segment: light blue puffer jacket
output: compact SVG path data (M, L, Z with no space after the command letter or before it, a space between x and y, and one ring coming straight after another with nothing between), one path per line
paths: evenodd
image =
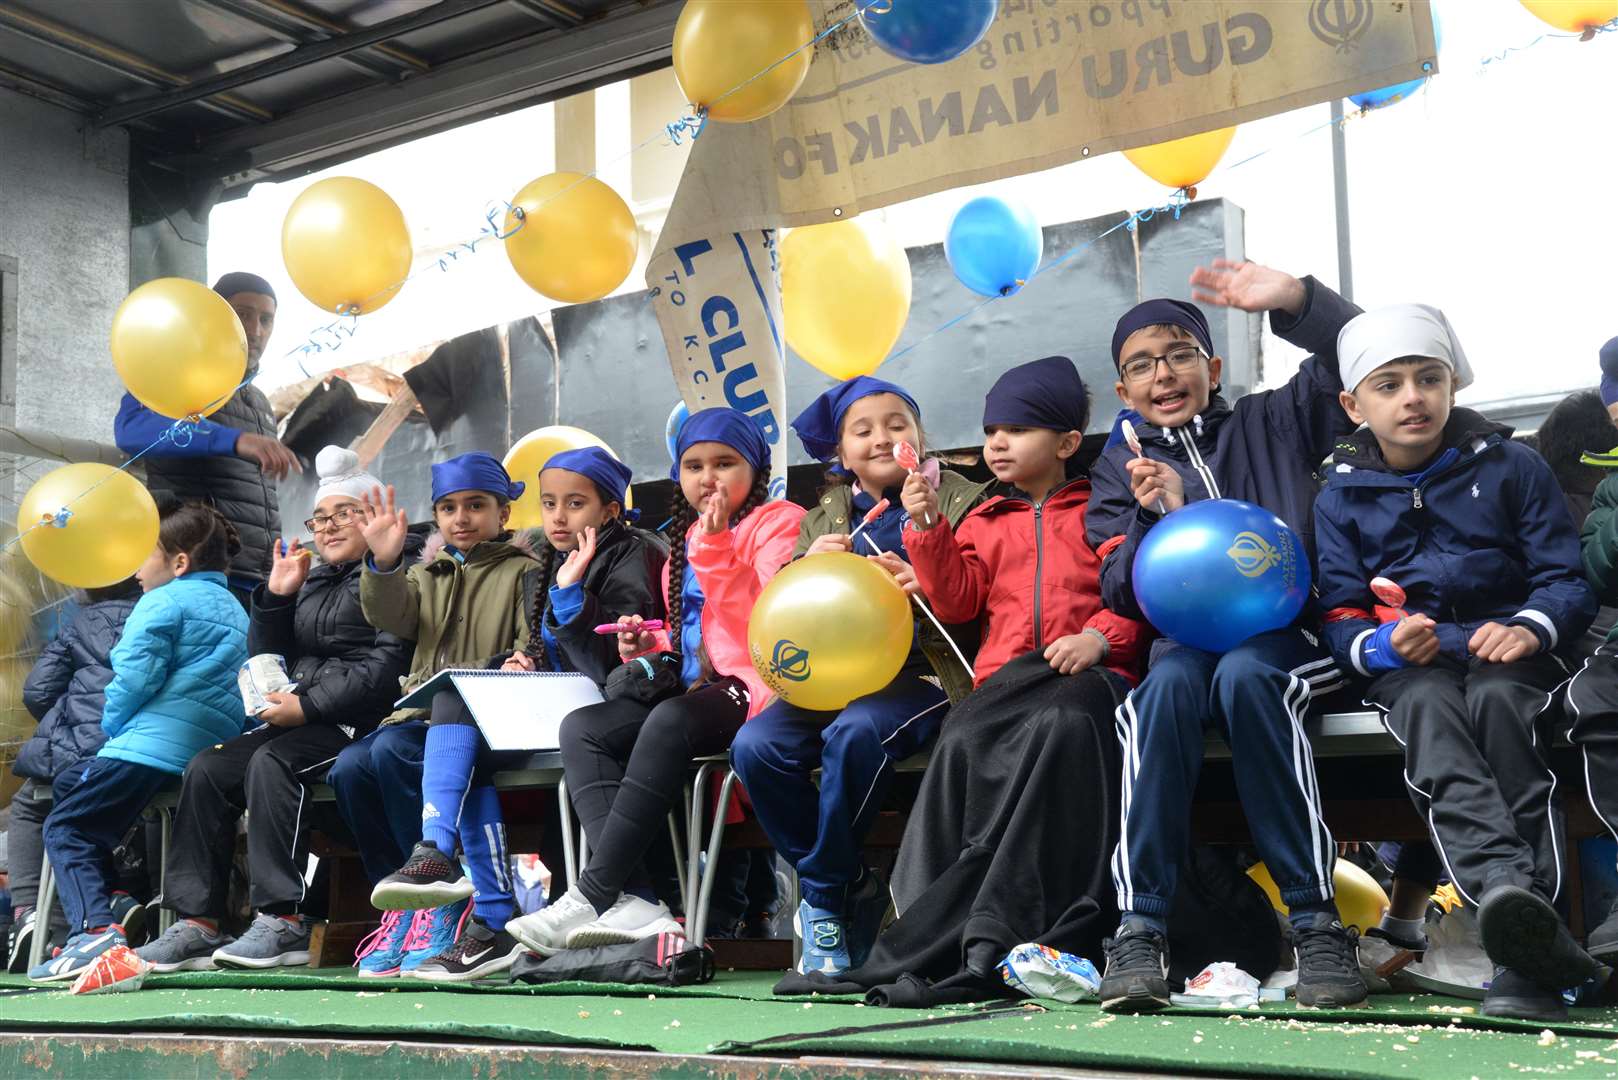
M224 573L205 571L189 573L147 593L137 602L110 657L114 676L107 688L102 726L109 738L98 754L179 775L197 751L242 733L246 718L236 680L239 668L246 660L247 614L228 589Z

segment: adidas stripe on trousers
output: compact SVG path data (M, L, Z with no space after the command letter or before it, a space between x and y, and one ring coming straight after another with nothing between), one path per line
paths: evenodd
M1222 656L1165 641L1157 646L1148 675L1117 710L1115 719L1124 757L1120 840L1111 862L1120 911L1167 918L1175 892L1177 871L1187 851L1192 798L1202 766L1205 731L1218 731L1230 746L1235 784L1259 854L1289 905L1331 901L1335 845L1323 820L1311 749L1302 724L1312 699L1344 685L1338 667L1315 637L1295 627L1258 635Z

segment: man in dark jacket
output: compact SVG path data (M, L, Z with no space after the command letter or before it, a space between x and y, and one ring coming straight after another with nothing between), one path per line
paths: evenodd
M268 398L248 381L212 415L177 437L163 437L176 419L157 415L126 392L115 420L115 443L126 455L142 454L150 490L171 492L180 499L209 502L239 529L243 548L230 567L229 583L245 606L254 588L265 580L271 564L272 544L281 532L276 482L290 471L302 472L298 458L276 438L276 426ZM230 303L243 324L248 343L247 380L253 379L273 327L276 308L274 289L262 277L242 271L223 275L213 288Z
M1116 714L1124 749L1123 830L1112 864L1122 922L1111 943L1100 995L1106 1010L1137 1011L1168 1007L1167 918L1187 849L1192 797L1202 763L1205 728L1220 730L1230 744L1235 782L1257 848L1289 906L1298 960L1298 1001L1309 1006L1354 1006L1366 997L1353 936L1337 919L1333 884L1335 846L1320 813L1320 798L1303 723L1311 698L1341 686L1341 677L1308 612L1294 626L1254 636L1221 656L1163 639L1154 646L1149 673ZM1358 310L1324 286L1257 265L1219 261L1191 276L1199 299L1254 312L1269 310L1274 331L1313 354L1286 385L1227 404L1217 391L1221 368L1203 312L1191 303L1161 298L1138 305L1119 320L1113 341L1118 396L1140 415L1138 452L1126 444L1104 451L1094 466L1086 535L1103 557L1101 587L1107 607L1144 621L1131 581L1135 551L1148 532L1182 506L1203 499L1233 498L1259 504L1282 518L1312 550L1311 508L1318 488L1317 469L1337 438L1352 429L1341 406L1335 349L1338 331Z
M107 737L101 726L106 687L113 675L109 657L127 617L142 593L134 578L106 588L87 590L86 601L65 629L43 649L23 685L23 703L40 722L33 736L22 746L12 771L26 780L13 799L9 836L10 878L16 918L8 959L12 972L26 971L43 856L42 825L52 805L51 786L55 778L74 764L94 757ZM50 931L66 934L67 924L58 901L51 909ZM121 893L116 915L128 916L129 900Z
M184 917L139 953L161 971L223 967L262 968L309 963L310 925L300 911L305 897L303 861L309 786L321 781L334 758L358 734L369 732L390 709L408 665L411 644L369 626L358 600L361 564L368 551L358 512L362 497L378 485L349 450L327 446L316 459L321 481L309 527L324 563L310 570L311 554L297 543L277 552L268 582L253 591L248 643L250 654L284 657L292 689L265 693L269 706L258 712L259 727L198 754L186 768L167 866L164 905ZM258 916L240 940L232 943L218 931L228 880L221 854L233 850L236 824L244 809L249 813L248 856L251 902Z

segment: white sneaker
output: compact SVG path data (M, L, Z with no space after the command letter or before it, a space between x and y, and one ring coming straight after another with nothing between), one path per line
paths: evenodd
M684 933L663 902L653 903L626 892L605 912L598 918L574 929L567 939L567 948L578 948L632 942L667 932Z
M505 926L505 931L541 957L549 957L568 947L571 932L596 920L597 916L593 907L576 888L570 888L554 902L538 911L512 919Z

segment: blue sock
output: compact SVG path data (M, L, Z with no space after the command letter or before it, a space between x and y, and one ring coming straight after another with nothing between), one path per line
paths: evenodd
M1323 915L1332 920L1337 920L1339 916L1334 901L1317 901L1306 904L1289 906L1288 920L1294 928L1312 927L1317 916Z
M515 915L510 873L510 858L497 790L489 785L480 785L468 791L460 823L460 841L474 889L474 917L486 926L499 930Z
M442 852L452 856L455 850L458 824L476 760L480 737L476 727L458 724L441 724L429 727L424 750L422 782L422 838L432 843Z

